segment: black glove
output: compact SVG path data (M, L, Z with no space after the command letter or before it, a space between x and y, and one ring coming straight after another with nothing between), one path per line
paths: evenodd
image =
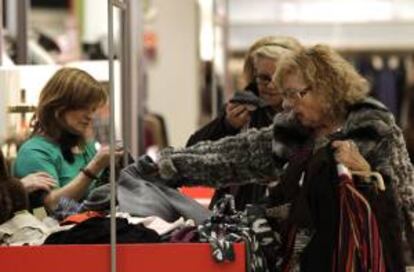
M146 155L143 155L138 158L137 163L136 161L138 171L143 175L154 175L158 174L158 167L157 165L150 156Z
M169 178L165 178L161 177L159 173L159 169L158 164L154 162L152 158L147 155L143 155L138 158L138 159L136 163L137 169L140 174L147 180L150 181L154 181L158 183L161 183L169 187L176 188L181 186L182 185L179 179L174 177Z

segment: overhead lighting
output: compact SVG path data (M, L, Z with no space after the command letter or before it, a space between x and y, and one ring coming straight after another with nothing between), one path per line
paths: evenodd
M289 22L313 22L317 23L321 22L350 23L380 21L388 21L393 19L394 5L388 1L358 1L352 0L342 1L327 1L291 3L282 3L282 21Z

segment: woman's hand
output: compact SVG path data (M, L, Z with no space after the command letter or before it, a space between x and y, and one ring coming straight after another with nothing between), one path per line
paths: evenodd
M110 162L110 147L107 145L103 145L97 152L95 156L91 162L92 166L87 169L92 168L94 169L89 169L95 174L102 170L108 166ZM123 155L124 153L123 149L120 148L115 150L115 159L116 161L120 159Z
M245 105L232 103L228 103L226 106L226 119L227 121L233 128L238 129L242 128L242 127L250 121L250 113L248 109Z
M341 141L333 141L332 146L336 152L334 154L336 162L344 164L347 167L352 171L359 171L368 172L372 170L369 164L361 154L358 148L355 143L351 140Z
M33 192L37 190L42 190L49 191L54 188L57 187L57 181L51 176L48 173L44 172L38 172L36 173L30 174L21 179L21 181L26 191L29 193Z

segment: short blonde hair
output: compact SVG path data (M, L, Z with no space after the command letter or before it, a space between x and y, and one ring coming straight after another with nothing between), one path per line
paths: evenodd
M259 57L264 57L272 59L278 61L280 57L288 52L293 51L299 51L303 48L299 41L292 37L284 36L268 36L257 40L254 44L250 46L245 58L243 71L244 77L247 83L254 81L255 69L255 63Z
M312 91L319 92L322 96L329 109L328 113L333 117L337 116L344 117L348 107L363 99L368 95L370 88L368 81L358 73L354 67L331 48L325 45L317 45L310 48L286 55L279 61L278 66L275 72L273 79L278 87L283 91L283 78L289 74L296 74L302 77L306 84L308 84Z

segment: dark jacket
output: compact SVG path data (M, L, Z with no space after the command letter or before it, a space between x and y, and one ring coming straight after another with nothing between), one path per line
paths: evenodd
M236 185L216 190L212 199L209 207L212 208L216 202L226 194L231 194L235 197L236 210L243 210L246 204L252 203L253 204L259 202L264 197L266 189L266 185L254 184L246 184L248 185L236 186ZM199 142L208 140L213 141L229 136L235 135L241 132L241 129L234 128L227 122L225 109L224 108L219 116L192 134L187 142L186 146L192 146ZM259 128L266 127L272 124L274 116L276 112L270 107L259 108L251 114L251 119L249 124L249 128ZM245 89L246 91L250 91L259 96L256 83L252 82Z
M283 176L281 183L270 191L271 205L280 205L288 202L292 204L289 217L282 225L281 230L283 238L287 237L293 226L307 230L307 233L314 233L301 254L300 263L301 271L332 271L332 257L338 236L339 199L338 194L338 175L334 158L330 147L320 148L315 154L308 154L299 160L290 163ZM367 199L376 218L381 239L384 259L387 271L398 272L405 271L402 253L402 232L395 194L395 189L389 178L385 177L387 185L386 192L377 192L374 186L360 182L356 182L357 188ZM306 173L301 185L299 181L302 173ZM335 140L335 136L330 140Z

